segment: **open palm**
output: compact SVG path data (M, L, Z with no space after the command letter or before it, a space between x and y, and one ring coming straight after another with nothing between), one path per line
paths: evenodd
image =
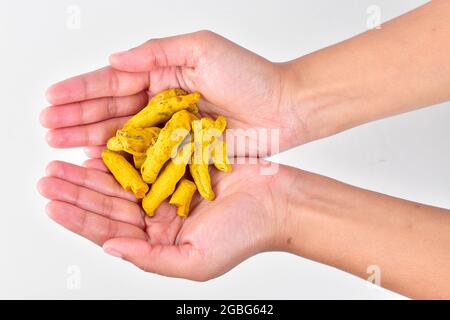
M203 95L199 105L202 114L211 116L224 115L228 120L228 127L234 129L249 129L272 128L281 129L281 149L289 147L289 141L293 141L292 137L299 134L291 124L294 117L284 106L283 68L211 32L203 31L195 33L167 38L151 40L138 47L123 53L114 54L110 58L111 66L63 81L51 87L47 93L47 98L53 105L42 112L41 121L44 126L51 129L47 137L49 144L55 147L69 147L88 146L87 154L97 158L100 148L94 146L102 146L129 117L136 113L147 103L149 96L168 88L179 87L191 92L198 91ZM255 143L251 150L245 148L246 155L250 151L255 154L257 147Z
M132 262L144 270L170 276L187 278L197 280L207 280L222 274L243 260L261 251L276 247L275 239L282 223L280 217L283 200L278 197L277 191L289 182L287 167L281 167L277 174L269 176L259 174L263 164L245 164L235 165L235 174L224 174L216 171L212 176L212 181L218 195L217 200L210 202L194 197L190 217L183 219L177 216L174 207L165 202L156 212L154 218L147 217L132 194L124 191L109 173L101 170L101 160L97 159L98 169L86 168L59 161L51 162L47 168L47 177L40 180L38 188L41 194L51 200L47 207L47 212L51 218L68 229L104 247L107 252Z

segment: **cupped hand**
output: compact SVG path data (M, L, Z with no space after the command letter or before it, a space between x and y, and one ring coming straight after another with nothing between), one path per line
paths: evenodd
M94 146L102 146L128 118L145 106L150 96L164 89L178 87L191 92L198 91L203 95L199 105L202 114L214 117L223 114L228 120L228 128L245 130L252 129L281 129L277 148L284 149L291 146L299 134L299 129L295 124L295 114L285 108L285 86L282 65L271 62L209 31L201 31L196 33L151 40L138 47L122 53L114 54L110 57L110 66L57 83L47 90L47 97L52 105L44 110L41 115L41 123L50 130L47 136L48 143L55 147L74 147L85 146L89 156L97 157L100 149ZM270 147L262 149L253 142L244 151L245 153L262 151L258 154L271 153ZM258 140L250 134L250 140Z
M124 191L110 174L106 172L101 160L95 159L87 162L87 168L59 161L51 162L47 168L47 176L41 179L38 185L39 192L50 200L47 209L49 216L59 224L103 247L106 252L131 262L146 271L173 277L179 277L202 281L217 277L247 258L260 252L279 248L285 226L283 213L288 205L285 195L293 182L291 169L283 166L273 175L263 175L260 170L269 163L235 165L233 174L213 173L212 182L217 193L216 201L203 201L197 194L193 201L189 217L183 219L177 216L175 208L166 202L159 207L152 218L147 217L132 194Z

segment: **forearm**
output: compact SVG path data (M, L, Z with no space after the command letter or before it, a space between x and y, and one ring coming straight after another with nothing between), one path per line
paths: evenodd
M376 266L381 272L381 286L415 298L450 298L450 223L450 211L403 200L357 188L314 174L298 171L293 185L286 189L289 194L286 219L287 223L279 242L281 249L310 259L330 265L364 278L368 278L368 266Z
M303 143L333 134L366 122L441 102L450 100L450 1L435 0L428 4L382 25L381 29L369 31L343 42L282 65L286 79L284 88L285 94L283 103L289 112L295 113L302 124L299 143Z

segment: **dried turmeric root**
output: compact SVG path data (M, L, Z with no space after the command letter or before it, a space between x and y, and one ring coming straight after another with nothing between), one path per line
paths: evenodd
M209 172L209 165L211 161L217 169L229 173L232 169L226 153L226 145L220 138L226 127L226 119L220 115L216 120L206 117L199 119L195 116L198 112L197 103L200 97L199 93L188 93L181 89L170 89L157 93L142 110L128 121L123 128L117 131L115 136L107 141L107 150L103 150L102 157L105 164L123 188L134 193L137 198L142 199L142 206L148 216L152 216L159 205L166 199L170 198L169 203L177 207L177 214L182 217L188 217L193 196L197 189L201 196L208 200L213 200L215 195L211 185L211 180ZM118 151L124 151L133 156L133 161L129 163ZM189 169L194 182L184 178L187 166L190 160ZM190 136L190 142L185 143L187 137L191 130L195 133ZM150 188L146 183L152 184Z
M197 118L189 111L183 110L175 113L160 132L156 143L147 150L146 154L146 158L141 168L141 173L145 182L150 183L154 183L161 169L166 162L166 161L170 159L173 153L179 145L189 133L191 130L191 122Z
M140 171L140 170L142 166L145 161L146 157L146 154L142 154L144 155L138 155L140 156L133 155L133 160L135 168Z
M185 174L187 164L189 161L193 152L193 143L188 143L182 147L177 156L169 162L161 172L156 180L152 185L149 192L144 198L142 202L143 209L149 216L153 216L155 210L161 203L173 193L178 182Z
M131 128L118 130L115 137L110 138L107 143L107 149L114 151L124 151L135 156L143 156L148 148L156 142L158 136L161 129L157 127L152 127L148 128Z
M116 134L117 138L121 143L124 151L137 156L142 156L150 146L154 144L156 141L161 129L157 127L152 127L148 128L134 128L118 130Z
M123 151L123 147L122 144L116 136L115 136L111 138L107 141L107 149L111 150L112 151Z
M189 166L190 172L201 196L207 200L211 201L215 199L215 194L212 188L209 170L209 164L211 157L213 143L217 140L226 128L226 118L219 116L215 122L209 118L203 118L200 120L193 121L192 125L194 134L195 152L192 159L192 162Z
M215 194L212 188L211 184L211 180L209 172L209 167L207 163L205 164L190 164L189 167L191 175L194 180L200 194L204 199L211 201L215 199Z
M157 95L151 100L147 106L143 108L140 112L131 118L125 123L124 128L140 128L153 127L168 121L177 111L186 110L195 114L198 113L198 109L196 105L200 97L200 93L194 93L183 95L181 95L184 91L176 89L171 89L170 91L161 93Z
M185 90L177 88L173 88L175 89L170 89L164 90L156 94L150 99L149 104L152 103L156 103L173 97L186 95L188 94Z
M212 154L212 160L215 167L219 170L227 173L232 171L232 167L229 160L227 156L226 144L222 141L216 141L218 142L213 145L211 156Z
M138 171L121 155L113 151L105 149L102 153L102 158L104 162L107 167L111 172L115 178L125 190L133 192L136 198L140 199L144 197L147 192L149 188L147 184L143 181Z
M183 177L178 184L174 193L173 193L169 203L170 204L177 206L177 215L181 217L187 217L189 214L189 210L192 198L194 194L197 189L195 183Z

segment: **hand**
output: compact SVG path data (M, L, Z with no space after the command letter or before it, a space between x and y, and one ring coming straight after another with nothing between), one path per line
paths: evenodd
M103 247L105 251L129 261L146 271L174 277L181 277L201 281L217 277L247 258L262 251L278 249L278 243L284 228L284 220L283 213L287 205L285 196L292 183L292 175L287 167L280 166L278 173L271 175L261 175L259 171L264 164L251 164L235 165L233 174L225 174L216 171L212 176L212 182L217 193L217 199L211 202L203 200L197 194L193 201L189 218L183 219L177 216L174 207L165 202L156 211L154 217L150 218L145 216L143 211L132 194L124 191L110 174L93 168L101 169L103 165L100 159L89 161L89 169L67 163L54 161L47 168L47 176L39 182L38 188L42 195L51 200L47 207L48 215L58 223Z
M160 39L151 40L138 47L126 52L115 54L110 57L111 66L66 80L52 86L47 93L48 100L53 104L42 112L41 121L44 126L51 129L47 137L50 146L59 147L98 146L103 145L127 119L127 117L138 112L148 101L148 97L162 90L172 87L179 87L191 92L198 91L203 95L199 105L202 114L214 117L224 115L228 120L228 127L232 129L244 129L273 128L280 129L280 148L285 149L296 143L294 137L299 136L299 128L292 124L297 120L284 106L284 81L282 64L275 64L211 32L202 31L196 33ZM100 148L87 148L88 156L98 157ZM254 155L258 145L249 151ZM249 153L248 147L245 153Z

